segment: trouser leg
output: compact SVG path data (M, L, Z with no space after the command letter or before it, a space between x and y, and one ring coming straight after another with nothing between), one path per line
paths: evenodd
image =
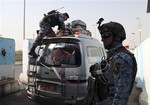
M33 44L33 45L29 53L29 55L33 55L34 56L35 55L36 56L35 50L37 46L41 44L43 40L44 37L46 36L53 37L51 36L56 36L50 25L51 24L49 24L42 22L40 24L40 30L36 33L38 33L38 35L34 43Z
M44 37L41 33L41 35L38 35L34 43L33 44L32 48L30 50L29 55L34 56L32 57L37 57L37 54L35 52L36 47L41 44L42 41ZM40 34L40 33L39 32L39 34Z
M42 33L38 33L41 34L36 37L38 38L36 38L34 44L33 42L33 46L37 47L37 46L41 44L44 37L44 35L42 35Z

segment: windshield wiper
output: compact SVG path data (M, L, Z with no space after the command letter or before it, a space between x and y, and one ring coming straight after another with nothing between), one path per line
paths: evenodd
M60 75L58 73L55 68L51 69L53 68L50 68L41 62L38 63L40 64L44 67L50 71L54 72L59 79L61 79Z

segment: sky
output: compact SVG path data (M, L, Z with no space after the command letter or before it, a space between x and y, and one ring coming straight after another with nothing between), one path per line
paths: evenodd
M97 29L97 25L96 23L101 17L104 18L103 24L108 22L113 21L121 23L124 27L126 31L127 38L124 43L124 45L131 45L129 46L133 47L137 46L140 42L140 39L139 24L141 24L141 42L145 40L146 38L150 37L150 30L149 32L150 24L150 13L147 13L147 4L148 0L25 0L25 13L24 10L24 0L0 0L0 36L4 37L5 38L11 38L15 39L16 46L15 50L22 50L23 42L23 30L25 30L25 39L32 38L36 38L37 35L35 31L39 29L39 23L40 21L46 13L54 9L57 9L63 7L65 8L60 9L59 12L66 12L68 13L70 17L65 23L71 22L71 21L79 19L85 22L87 26L87 29L91 31L92 32L92 36L96 38L101 41L100 35ZM25 14L25 18L24 17L24 12ZM25 20L25 24L24 24L24 20ZM25 29L23 26L25 25Z

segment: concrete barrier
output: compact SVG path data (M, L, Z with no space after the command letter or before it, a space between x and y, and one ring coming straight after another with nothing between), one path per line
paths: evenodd
M1 96L15 92L20 90L20 86L17 80L3 80L5 81L0 81L0 96Z

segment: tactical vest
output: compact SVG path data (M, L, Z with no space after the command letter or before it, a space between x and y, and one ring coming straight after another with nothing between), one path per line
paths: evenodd
M132 84L129 91L129 94L131 94L134 84L136 76L137 70L137 64L136 60L134 56L135 55L130 52L124 47L121 47L123 48L119 48L121 49L117 51L122 52L124 52L130 55L132 59L133 63L133 69L132 67L133 73L133 75Z

